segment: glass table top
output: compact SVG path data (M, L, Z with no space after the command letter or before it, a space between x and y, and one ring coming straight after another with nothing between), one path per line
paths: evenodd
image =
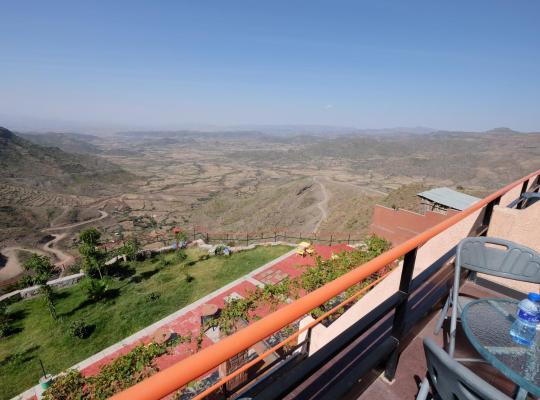
M537 329L535 342L530 348L516 343L511 338L509 332L515 318L518 302L513 300L499 299L481 299L469 303L465 306L461 315L462 326L468 339L477 351L491 364L519 386L535 396L540 396L540 333Z

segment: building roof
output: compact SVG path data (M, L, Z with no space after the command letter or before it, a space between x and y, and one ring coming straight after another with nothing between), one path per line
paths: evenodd
M447 207L452 208L458 210L463 210L467 208L480 199L476 197L465 194L446 187L441 187L418 193L418 196Z

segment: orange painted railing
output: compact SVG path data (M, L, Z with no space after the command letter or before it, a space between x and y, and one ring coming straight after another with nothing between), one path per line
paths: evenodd
M247 349L281 329L356 284L362 281L377 271L425 243L440 233L496 200L518 185L540 174L538 170L508 185L474 204L467 209L388 251L331 282L274 312L215 344L193 355L154 375L113 397L117 400L157 400L177 390L208 372L242 351Z
M221 387L235 377L248 370L253 366L286 345L305 332L322 322L322 321L335 313L367 292L387 276L391 271L384 274L360 290L314 320L310 322L273 347L269 349L223 378L210 387L193 398L193 400L201 400Z

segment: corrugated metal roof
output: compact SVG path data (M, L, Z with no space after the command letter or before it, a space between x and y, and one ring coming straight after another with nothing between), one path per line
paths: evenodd
M441 187L418 193L418 196L425 198L436 203L441 204L448 207L459 210L463 210L467 208L480 199L476 197L465 194L446 187Z

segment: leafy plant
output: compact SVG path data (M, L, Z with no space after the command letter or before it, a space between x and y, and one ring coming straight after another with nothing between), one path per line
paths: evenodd
M146 300L149 302L154 302L159 300L161 296L160 293L156 292L152 292L146 295Z
M250 313L256 309L258 305L257 299L253 295L246 298L234 299L227 303L221 311L219 317L208 321L206 326L202 329L206 330L211 327L219 327L221 332L228 335L237 330L237 324L240 320L249 321L250 319Z
M69 370L64 374L56 378L51 386L44 392L43 397L44 400L76 400L89 398L88 388L85 387L86 380L78 370Z
M224 255L225 250L226 246L222 245L217 245L214 250L214 254L217 255Z
M124 244L121 249L121 253L125 254L129 260L133 261L137 259L139 251L140 251L141 247L139 242L137 238L129 238Z
M82 243L89 244L96 246L100 244L101 234L97 229L92 227L85 230L80 233L79 238L79 239Z
M85 291L89 300L94 301L98 301L105 297L106 292L108 287L105 281L99 280L90 277L86 277L82 285L83 290Z
M175 238L175 247L177 251L180 251L182 243L183 245L187 239L187 234L181 229L177 227L176 227L172 229L173 234Z
M81 233L79 237L80 242L79 251L82 257L82 267L87 274L91 276L98 274L101 280L103 277L102 270L106 257L106 253L98 247L101 243L101 234L96 228L89 228Z
M49 257L43 256L33 253L31 257L24 263L24 269L33 273L28 279L34 285L39 285L40 289L39 290L49 311L52 318L56 320L57 317L54 299L55 298L53 289L47 284L48 280L53 276L54 267L51 263Z
M152 375L159 370L154 361L158 357L166 353L169 347L165 344L149 343L151 344L137 346L128 353L103 366L96 376L85 377L78 371L72 370L55 380L45 392L43 399L48 400L56 400L61 399L70 400L81 399L103 400L135 384Z
M88 337L90 332L90 328L89 327L83 320L79 319L74 321L73 321L69 324L68 328L68 332L71 337L76 338L83 339Z

